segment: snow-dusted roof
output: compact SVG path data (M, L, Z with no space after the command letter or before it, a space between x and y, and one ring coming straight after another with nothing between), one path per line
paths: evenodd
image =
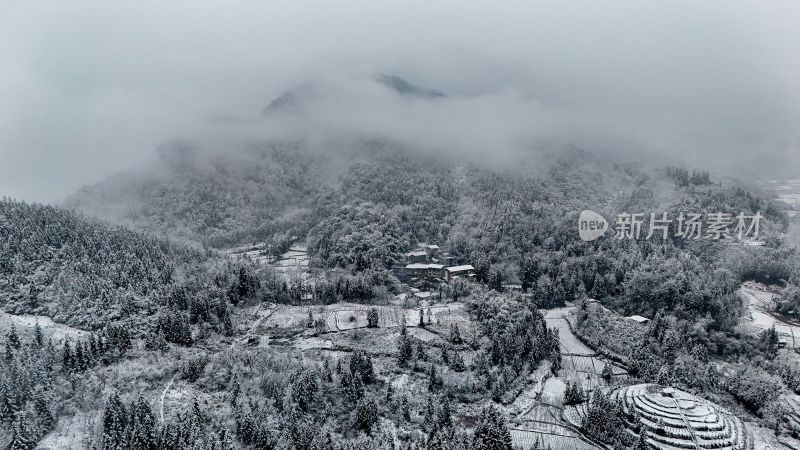
M630 319L640 323L645 323L650 321L650 319L639 315L633 315L628 317L628 319Z
M428 298L433 294L430 292L419 292L414 294L414 296L418 298Z
M445 269L449 272L458 272L471 270L475 270L475 268L471 265L460 265L458 266L452 266Z
M407 253L407 256L427 256L427 252L424 251L424 250L420 250L418 251L414 251Z
M413 263L405 266L406 269L432 269L441 270L444 266L440 264L433 264L417 263Z
M437 245L427 245L426 248L431 249L438 249L441 248Z

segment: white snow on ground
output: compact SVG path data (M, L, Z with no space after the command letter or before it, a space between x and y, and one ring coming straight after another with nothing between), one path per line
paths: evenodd
M777 194L777 198L796 210L786 210L788 216L793 217L797 215L796 209L800 209L800 179L794 179L790 180L771 180L767 181L767 185Z
M596 353L580 341L572 332L564 316L568 314L572 307L564 307L560 308L552 309L546 311L545 318L548 328L558 328L562 353L578 354L585 355L593 355Z
M519 429L511 429L512 444L517 448L527 449L532 448L537 442L544 448L579 450L590 450L599 449L599 447L594 446L578 438L578 437L538 432L527 431Z
M528 387L525 388L520 395L516 397L510 407L511 412L517 414L517 419L525 419L527 414L539 403L539 398L544 384L544 380L550 376L549 372L551 366L549 361L545 361L537 367L533 373L528 376Z
M303 245L297 245L292 247L287 251L274 261L267 260L278 273L283 277L285 282L301 281L307 283L312 281L312 277L309 271L309 258L307 252L307 248Z
M88 448L92 448L95 443L91 442L91 437L93 429L100 426L101 420L99 413L93 414L82 412L78 412L77 414L63 417L59 421L55 429L43 438L38 444L36 450L83 450Z
M49 317L45 316L23 315L16 315L10 314L0 311L0 333L5 334L10 330L12 322L16 327L18 333L22 335L32 335L34 329L37 322L42 329L45 340L52 339L56 343L62 342L66 339L73 341L90 336L90 332L70 327L64 324L56 323Z
M740 290L741 294L748 303L748 311L750 323L755 329L754 331L759 333L774 326L777 333L787 342L787 347L792 349L796 348L795 338L800 345L800 327L793 326L780 320L768 313L773 304L773 298L774 294L761 288L756 284L748 282L744 284Z
M277 258L273 258L269 253L268 249L264 243L254 243L256 244L242 246L228 249L224 252L232 259L236 259L247 258L261 265L267 265L272 267L287 283L295 281L302 281L306 283L313 280L309 268L309 259L306 246L302 244L292 245L289 250Z
M556 406L560 407L563 406L564 396L566 385L559 377L550 377L545 382L541 392L540 401L548 405Z
M294 343L294 347L300 350L317 349L328 349L332 348L334 344L331 340L326 339L322 339L318 337L304 337L303 339L299 339Z
M303 327L307 324L310 311L313 321L322 318L326 323L327 327L330 332L342 331L367 327L367 315L370 309L375 308L378 312L380 328L400 327L401 318L405 317L406 324L409 328L418 326L419 320L420 308L405 309L399 306L389 305L370 305L347 303L338 303L329 305L297 306L280 306L261 310L256 314L263 315L270 315L262 320L262 327L267 328L288 328ZM423 308L426 324L434 324L451 319L463 308L463 304L457 303L438 305ZM431 313L429 320L428 312L429 308Z

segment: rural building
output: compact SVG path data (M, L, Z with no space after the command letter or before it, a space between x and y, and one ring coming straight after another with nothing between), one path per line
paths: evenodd
M429 258L428 252L424 250L416 250L406 254L406 259L408 263L426 263Z
M455 278L466 277L471 277L475 275L475 268L471 265L460 265L458 266L453 266L445 268L445 278L448 282Z
M405 266L405 274L412 277L426 277L428 272L428 264L424 263L412 263Z
M444 266L441 264L413 263L405 266L405 273L409 276L421 278L438 278L443 276L443 270Z
M428 277L432 278L443 277L444 275L443 270L445 265L432 263L433 264L428 264Z

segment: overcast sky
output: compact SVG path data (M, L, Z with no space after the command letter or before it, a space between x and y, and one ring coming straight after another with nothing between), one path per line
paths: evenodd
M471 146L471 151L492 151L493 141L514 142L523 131L571 137L587 147L602 135L671 154L708 169L739 171L777 167L798 169L800 159L800 1L780 1L530 1L254 1L16 1L5 2L0 13L0 194L35 201L58 201L76 189L119 170L145 163L161 143L174 138L192 138L213 132L221 117L256 118L267 103L287 89L308 80L361 78L376 72L392 73L451 95L435 106L393 102L378 95L351 104L338 101L322 116L328 129L362 126L432 140L432 145Z

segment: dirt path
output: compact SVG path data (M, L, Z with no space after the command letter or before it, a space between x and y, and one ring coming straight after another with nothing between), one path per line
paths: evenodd
M165 398L168 392L175 380L177 376L177 374L173 376L165 386L161 394L160 398L159 411L160 421L162 425L165 423L164 408Z

